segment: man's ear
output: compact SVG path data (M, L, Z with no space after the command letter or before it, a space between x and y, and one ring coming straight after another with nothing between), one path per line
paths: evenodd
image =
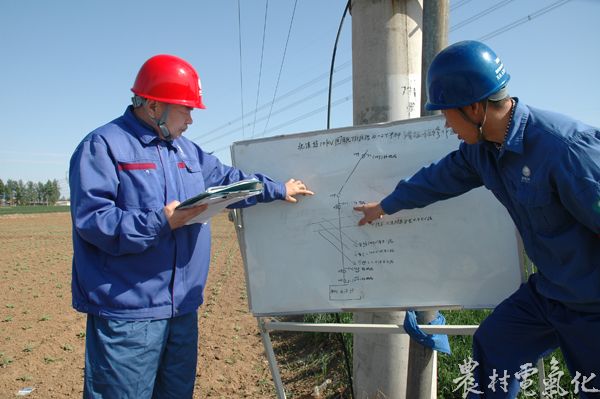
M148 115L152 118L156 118L159 112L159 102L155 100L148 99L143 106L146 108L146 111Z
M480 101L473 103L464 107L469 110L472 115L477 116L483 117L485 113L485 102L483 101Z

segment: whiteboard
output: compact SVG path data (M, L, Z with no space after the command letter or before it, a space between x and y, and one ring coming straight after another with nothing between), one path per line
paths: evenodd
M236 142L231 147L233 165L249 173L261 172L278 181L286 181L291 177L303 180L316 195L299 198L296 204L278 201L240 210L238 236L244 261L250 310L256 316L284 314L330 312L360 310L413 309L434 307L491 308L512 293L521 284L518 236L507 211L486 188L478 188L456 198L438 202L425 208L399 211L367 226L357 226L362 214L353 210L355 205L380 200L390 193L401 179L409 177L422 167L431 164L458 147L459 141L450 129L444 128L444 118L436 116L390 123L320 131Z

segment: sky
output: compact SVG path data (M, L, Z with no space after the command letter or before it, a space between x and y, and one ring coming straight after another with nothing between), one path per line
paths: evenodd
M189 61L201 76L205 109L193 111L194 122L184 134L207 151L213 152L225 163L230 164L230 145L235 141L326 129L328 80L335 39L347 0L175 0L168 2L156 0L54 0L0 0L0 45L2 60L0 67L0 137L0 178L37 182L58 179L63 195L68 196L67 177L70 156L83 137L92 130L123 114L131 98L130 89L140 66L151 56L163 53L177 55ZM510 93L530 105L567 114L595 126L600 126L597 96L600 91L600 0L450 0L449 43L470 39L483 40L500 56L511 76ZM332 92L331 129L352 126L352 16L346 15L337 48Z

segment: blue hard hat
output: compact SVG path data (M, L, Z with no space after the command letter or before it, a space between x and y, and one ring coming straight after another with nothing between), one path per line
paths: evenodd
M462 41L449 46L436 55L429 68L427 78L427 87L428 101L425 105L426 110L438 110L462 107L480 101L501 90L508 82L510 78L501 60L489 46L477 41Z

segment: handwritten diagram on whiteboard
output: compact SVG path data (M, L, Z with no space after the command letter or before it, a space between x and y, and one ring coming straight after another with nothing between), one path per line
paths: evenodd
M493 307L517 288L520 281L518 241L514 226L506 211L484 187L460 196L419 209L404 210L361 228L357 224L362 215L352 209L356 205L380 200L392 191L398 182L457 148L459 143L455 135L445 128L442 117L428 117L393 123L314 132L238 142L232 146L232 159L235 166L249 173L260 172L282 182L292 177L304 180L315 195L301 198L294 205L279 201L245 209L241 212L239 236L246 272L250 309L256 315L326 312L367 309L415 308L434 306L457 306L467 308Z

